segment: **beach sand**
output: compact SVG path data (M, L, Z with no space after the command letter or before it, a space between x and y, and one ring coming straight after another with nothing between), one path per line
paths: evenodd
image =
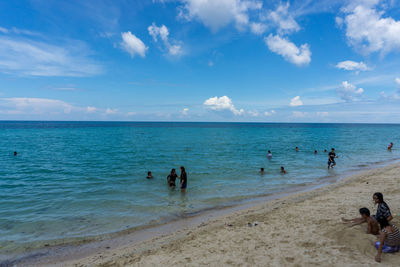
M341 223L341 217L359 217L358 209L362 207L368 207L373 215L376 211L371 198L374 192L382 192L394 216L393 223L400 227L400 163L371 170L343 179L338 182L307 192L299 193L263 203L254 207L221 217L199 225L145 241L133 246L124 246L90 255L84 258L74 259L58 264L64 266L231 266L376 266L374 259L377 251L369 241L375 241L376 237L366 234L366 225L349 227ZM381 266L400 266L400 253L383 254ZM257 226L248 227L249 222L253 224L257 222Z

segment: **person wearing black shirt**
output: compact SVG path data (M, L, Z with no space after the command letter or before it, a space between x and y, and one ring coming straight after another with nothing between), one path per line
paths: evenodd
M178 177L176 173L176 170L174 169L172 169L170 174L167 176L167 180L169 187L174 187L176 186L175 182L177 177Z
M331 168L332 168L336 165L335 161L335 157L336 159L337 157L335 153L335 150L336 149L332 148L328 155L329 156L328 163L328 169Z
M182 192L185 192L187 185L187 175L184 167L182 165L180 168L181 172L180 177L180 187Z

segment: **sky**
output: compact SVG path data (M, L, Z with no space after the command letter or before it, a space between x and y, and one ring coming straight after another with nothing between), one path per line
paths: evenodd
M395 0L294 0L290 1L258 0L106 0L85 1L27 0L13 1L0 1L0 120L169 121L286 122L400 123L400 2Z

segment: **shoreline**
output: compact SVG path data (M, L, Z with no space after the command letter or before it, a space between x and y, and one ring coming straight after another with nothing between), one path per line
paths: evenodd
M322 183L305 186L300 191L301 186L294 188L290 191L256 198L248 199L243 203L217 209L206 210L197 214L169 222L163 225L152 226L126 233L116 237L82 244L63 245L47 248L39 249L19 257L4 262L0 262L0 266L29 263L31 265L52 265L59 264L68 266L97 255L108 255L111 253L118 254L118 251L129 250L129 247L146 247L147 243L154 241L166 243L164 239L171 241L176 240L192 230L212 225L216 222L237 214L245 214L258 209L258 207L268 205L280 205L286 201L294 198L307 199L307 195L313 195L332 187L340 187L362 175L371 172L398 167L400 169L400 165L397 160L396 163L392 162L385 162L371 168L357 171L334 178L334 181L329 182L326 180ZM96 261L86 265L95 265L99 264L97 261L104 262L107 256L98 256ZM148 247L152 247L151 243Z

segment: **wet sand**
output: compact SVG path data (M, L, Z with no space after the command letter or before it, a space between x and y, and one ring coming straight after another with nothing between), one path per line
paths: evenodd
M394 215L393 223L400 226L400 163L372 170L351 176L332 184L311 191L292 194L251 207L214 216L202 216L203 219L190 223L184 220L179 222L172 228L165 229L158 233L126 236L124 241L105 240L97 244L98 247L74 253L68 253L62 256L38 259L28 258L20 262L21 266L31 260L31 265L72 266L224 266L371 266L377 264L374 260L376 249L370 244L377 238L365 233L366 225L349 227L341 223L341 217L359 217L358 211L359 207L368 207L374 215L376 209L372 201L372 194L377 191L382 192ZM400 253L394 254L383 254L381 266L399 266ZM145 231L157 231L150 228Z

